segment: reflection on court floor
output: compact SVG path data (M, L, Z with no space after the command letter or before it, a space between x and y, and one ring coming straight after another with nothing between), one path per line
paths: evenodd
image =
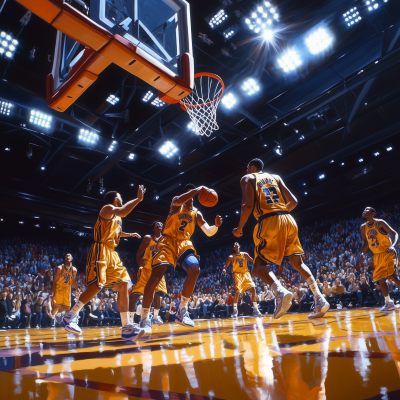
M80 337L71 337L62 329L42 329L0 331L0 399L155 399L159 400L174 399L200 400L211 399L378 399L400 399L400 315L398 311L383 316L377 309L359 309L350 311L330 312L325 319L309 321L306 314L286 315L276 322L271 317L196 321L196 327L189 331L180 325L170 324L155 328L151 341L128 345L120 339L120 328L86 328Z

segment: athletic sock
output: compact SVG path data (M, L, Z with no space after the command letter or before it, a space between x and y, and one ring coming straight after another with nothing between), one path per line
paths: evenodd
M75 315L79 313L79 311L83 308L85 304L82 302L78 300L73 307L66 315L67 315L69 319L72 319Z
M278 279L272 271L270 271L269 274L270 278L275 282L271 285L271 288L273 288L275 284L275 289L280 290L284 290L284 288Z
M258 310L258 303L257 302L253 302L253 308L254 310Z
M233 306L234 311L237 311L237 303L234 303Z
M189 298L182 296L180 304L179 309L180 310L187 307L187 303L189 302L190 298Z
M154 309L154 319L156 319L158 317L159 313L159 309Z
M121 323L122 327L123 327L129 323L130 321L129 315L129 311L127 312L120 312L121 319Z
M312 276L310 276L310 277L306 279L306 281L314 296L315 297L323 297L319 289L314 277Z
M133 324L134 322L134 317L135 313L134 312L130 312L130 323Z
M385 300L387 303L391 301L390 296L390 295L386 296L385 295Z
M142 308L141 317L141 321L142 321L148 318L150 310L149 308Z

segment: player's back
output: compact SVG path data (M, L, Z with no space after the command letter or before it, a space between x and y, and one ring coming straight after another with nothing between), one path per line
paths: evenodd
M373 253L381 253L385 252L387 248L389 248L392 244L390 237L387 233L378 227L380 219L375 219L373 225L371 226L367 223L364 224L365 228L365 235L367 239L369 247Z
M258 220L264 216L273 213L288 213L288 211L284 197L279 187L278 181L269 173L260 172L252 174L255 178L255 198L253 211L254 217Z
M233 253L232 268L233 273L244 273L248 272L248 267L247 260L242 252L238 255Z
M62 268L60 276L56 284L57 289L69 288L71 286L72 282L73 267L71 266L69 270L66 269L64 265L61 265Z
M111 219L106 219L99 216L95 225L94 230L94 238L95 242L102 243L110 247L115 248L119 243L122 230L122 220L119 216L115 216Z
M184 239L189 240L194 232L196 224L196 218L197 210L194 206L191 210L185 204L181 206L174 212L169 214L164 225L163 232L163 236L167 236L175 238Z
M152 258L154 257L158 250L157 247L158 241L155 241L153 237L151 237L149 244L146 249L144 254L143 258L147 260L146 265L143 267L150 270L152 269L151 264L152 266Z

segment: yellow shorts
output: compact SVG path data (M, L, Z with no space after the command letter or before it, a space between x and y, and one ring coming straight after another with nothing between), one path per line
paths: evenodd
M58 288L56 287L55 293L52 302L52 306L57 306L55 305L71 307L71 288L70 286L68 287Z
M158 253L153 257L152 264L152 269L164 265L170 265L174 267L182 262L187 255L191 253L197 256L196 250L195 250L191 241L186 239L175 238L167 236L163 236L158 243Z
M397 255L395 251L390 252L386 252L378 253L374 254L374 264L373 281L375 282L381 279L385 279L392 275L396 272L397 268Z
M298 237L298 227L293 217L289 214L283 214L281 215L275 215L265 218L258 222L254 229L253 236L255 247L255 260L258 256L265 262L271 264L280 265L284 257L290 257L296 255L302 255L304 252Z
M243 293L248 289L255 286L254 282L252 280L250 272L246 272L244 273L234 273L235 289L236 293L242 294Z
M99 288L113 288L114 285L124 281L130 282L130 278L128 273L121 261L117 252L112 248L100 243L93 243L88 254L86 269L86 287L95 282Z
M131 291L131 294L138 293L139 293L143 294L147 283L151 275L152 270L147 268L143 268L138 281ZM163 276L161 280L157 286L155 290L155 293L160 292L164 292L162 293L168 294L167 290L166 285L165 277Z

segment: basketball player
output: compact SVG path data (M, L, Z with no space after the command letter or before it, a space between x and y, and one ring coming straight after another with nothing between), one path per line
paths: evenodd
M389 291L386 280L390 277L400 289L400 282L397 276L397 255L395 250L395 246L398 240L398 233L392 228L383 219L375 219L376 212L374 208L367 206L363 212L362 216L367 222L361 226L361 235L364 242L361 251L361 262L364 258L364 254L370 249L374 255L374 264L373 281L378 282L385 297L385 305L379 310L382 312L387 312L396 310L394 304L389 295ZM393 236L393 243L392 241L389 235Z
M185 186L185 193L179 196L173 198L170 208L170 212L166 220L163 231L163 235L158 243L158 252L154 257L152 261L152 274L145 287L142 308L142 313L140 325L141 331L138 335L138 339L145 334L150 335L152 331L150 321L148 317L151 304L153 300L155 290L168 268L171 267L175 268L177 264L187 272L187 276L183 286L181 301L174 321L184 326L194 327L194 323L190 318L187 309L187 304L193 292L200 270L198 257L196 252L190 239L197 224L208 237L215 235L218 231L218 227L222 224L222 219L218 214L215 218L215 225L210 227L204 219L202 214L193 205L193 198L199 193L201 189L210 190L202 186L196 188L192 183Z
M62 312L70 309L71 305L71 284L74 286L77 292L77 298L80 294L80 291L76 281L76 277L77 269L72 265L73 259L72 255L68 253L65 256L65 264L58 266L53 281L52 288L49 294L50 298L49 305L49 316L57 321L60 325L62 321Z
M252 212L257 221L253 235L255 247L255 261L254 265L256 276L260 277L263 281L270 285L276 297L276 309L273 317L278 319L284 315L291 305L293 295L284 288L273 272L274 267L281 264L284 257L289 257L293 268L301 274L308 284L314 296L315 302L314 312L307 317L311 319L324 316L330 306L321 293L310 270L303 262L301 257L304 253L298 237L298 230L296 222L290 213L297 205L297 200L278 175L262 172L264 165L260 159L254 159L247 165L247 174L241 178L241 185L243 196L239 226L232 231L236 237L241 237L243 228Z
M239 298L239 294L243 294L248 288L252 295L253 305L253 316L262 316L258 309L257 297L255 289L255 285L252 280L251 275L248 269L247 261L253 263L253 259L248 255L250 254L244 252L240 252L240 246L238 242L234 242L234 253L227 258L223 272L225 274L227 273L227 269L231 263L234 276L235 285L235 289L234 304L233 303L234 310L232 315L233 319L238 317L238 310L237 305Z
M157 244L162 235L163 223L154 221L152 224L152 235L147 235L144 237L136 255L136 259L139 266L140 266L137 277L137 282L130 294L130 310L132 316L135 311L135 306L138 299L143 293L146 285L151 275L152 270L151 265L153 256L157 253ZM151 321L152 325L161 325L163 324L162 320L158 314L160 309L163 296L168 293L166 286L165 278L164 275L155 290L154 301L154 315Z
M135 237L140 239L140 235L136 233L126 233L122 232L122 218L126 217L143 199L145 191L144 187L140 184L138 192L137 198L128 202L124 205L120 194L115 191L111 191L105 194L105 200L106 204L101 210L94 229L94 241L88 253L86 269L86 284L87 288L82 294L72 309L66 313L62 321L62 326L69 332L76 334L80 334L81 330L76 322L77 315L84 305L100 292L102 288L115 288L118 292L117 302L120 313L122 325L122 338L126 340L132 340L137 334L138 326L130 324L129 311L129 306L128 285L131 281L128 273L121 261L118 254L115 249L119 242L121 237Z

